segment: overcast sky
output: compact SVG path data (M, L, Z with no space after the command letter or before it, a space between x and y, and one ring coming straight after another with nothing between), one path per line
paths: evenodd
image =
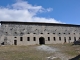
M0 21L19 21L34 22L44 22L57 23L61 23L76 24L80 24L80 0L0 0Z

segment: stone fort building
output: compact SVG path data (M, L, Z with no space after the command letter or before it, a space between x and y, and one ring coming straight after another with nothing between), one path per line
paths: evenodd
M57 44L70 43L76 41L80 39L80 25L67 24L55 23L48 23L34 22L22 22L8 21L1 21L0 24L1 22L0 29L0 45L32 45L47 44Z

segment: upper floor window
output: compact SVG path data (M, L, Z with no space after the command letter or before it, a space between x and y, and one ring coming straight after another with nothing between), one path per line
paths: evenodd
M74 33L73 33L74 35L76 34Z
M49 34L51 33L46 33Z
M42 32L41 34L43 34Z
M18 37L13 37L16 38Z
M63 34L65 34L64 32Z
M70 34L69 32L68 34Z
M59 34L61 34L60 32Z
M54 32L53 34L55 34Z
M35 34L37 33L32 33Z
M29 32L26 34L31 34Z

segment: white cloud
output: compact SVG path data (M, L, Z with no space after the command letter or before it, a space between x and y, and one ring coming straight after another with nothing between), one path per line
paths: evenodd
M53 10L52 8L48 8L47 11L49 12Z
M47 22L51 23L49 22L54 23L61 23L61 22L56 20L53 18L39 17L37 17L37 13L39 12L43 12L41 13L45 12L49 12L53 10L52 8L48 8L46 9L41 6L38 6L34 5L34 6L28 3L27 1L20 0L15 3L11 5L7 5L6 7L2 7L1 5L0 10L0 21L19 21L32 22Z

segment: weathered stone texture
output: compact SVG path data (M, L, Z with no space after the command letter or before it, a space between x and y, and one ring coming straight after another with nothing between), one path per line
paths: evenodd
M40 41L39 40L40 37L43 37L45 41L45 44L49 44L64 43L69 43L74 42L74 38L75 36L77 41L79 39L80 31L80 27L78 26L67 26L63 25L62 27L62 25L60 26L56 24L57 25L52 24L54 25L47 25L43 24L45 25L37 24L35 26L35 22L34 24L25 24L27 25L23 24L15 24L17 23L13 24L14 23L10 24L12 23L8 24L2 24L0 28L0 44L2 44L2 43L6 45L16 45L14 44L21 45L32 45L39 44ZM27 37L30 37L30 41L27 41ZM20 41L20 37L22 37L22 41ZM53 37L55 37L56 41L54 41ZM34 41L33 37L35 37L36 40ZM14 41L15 40L18 42L14 43ZM71 40L69 40L69 37L71 37ZM49 39L51 40L48 40L48 38L49 36L50 38ZM58 38L61 37L61 39ZM64 39L65 36L66 39Z

